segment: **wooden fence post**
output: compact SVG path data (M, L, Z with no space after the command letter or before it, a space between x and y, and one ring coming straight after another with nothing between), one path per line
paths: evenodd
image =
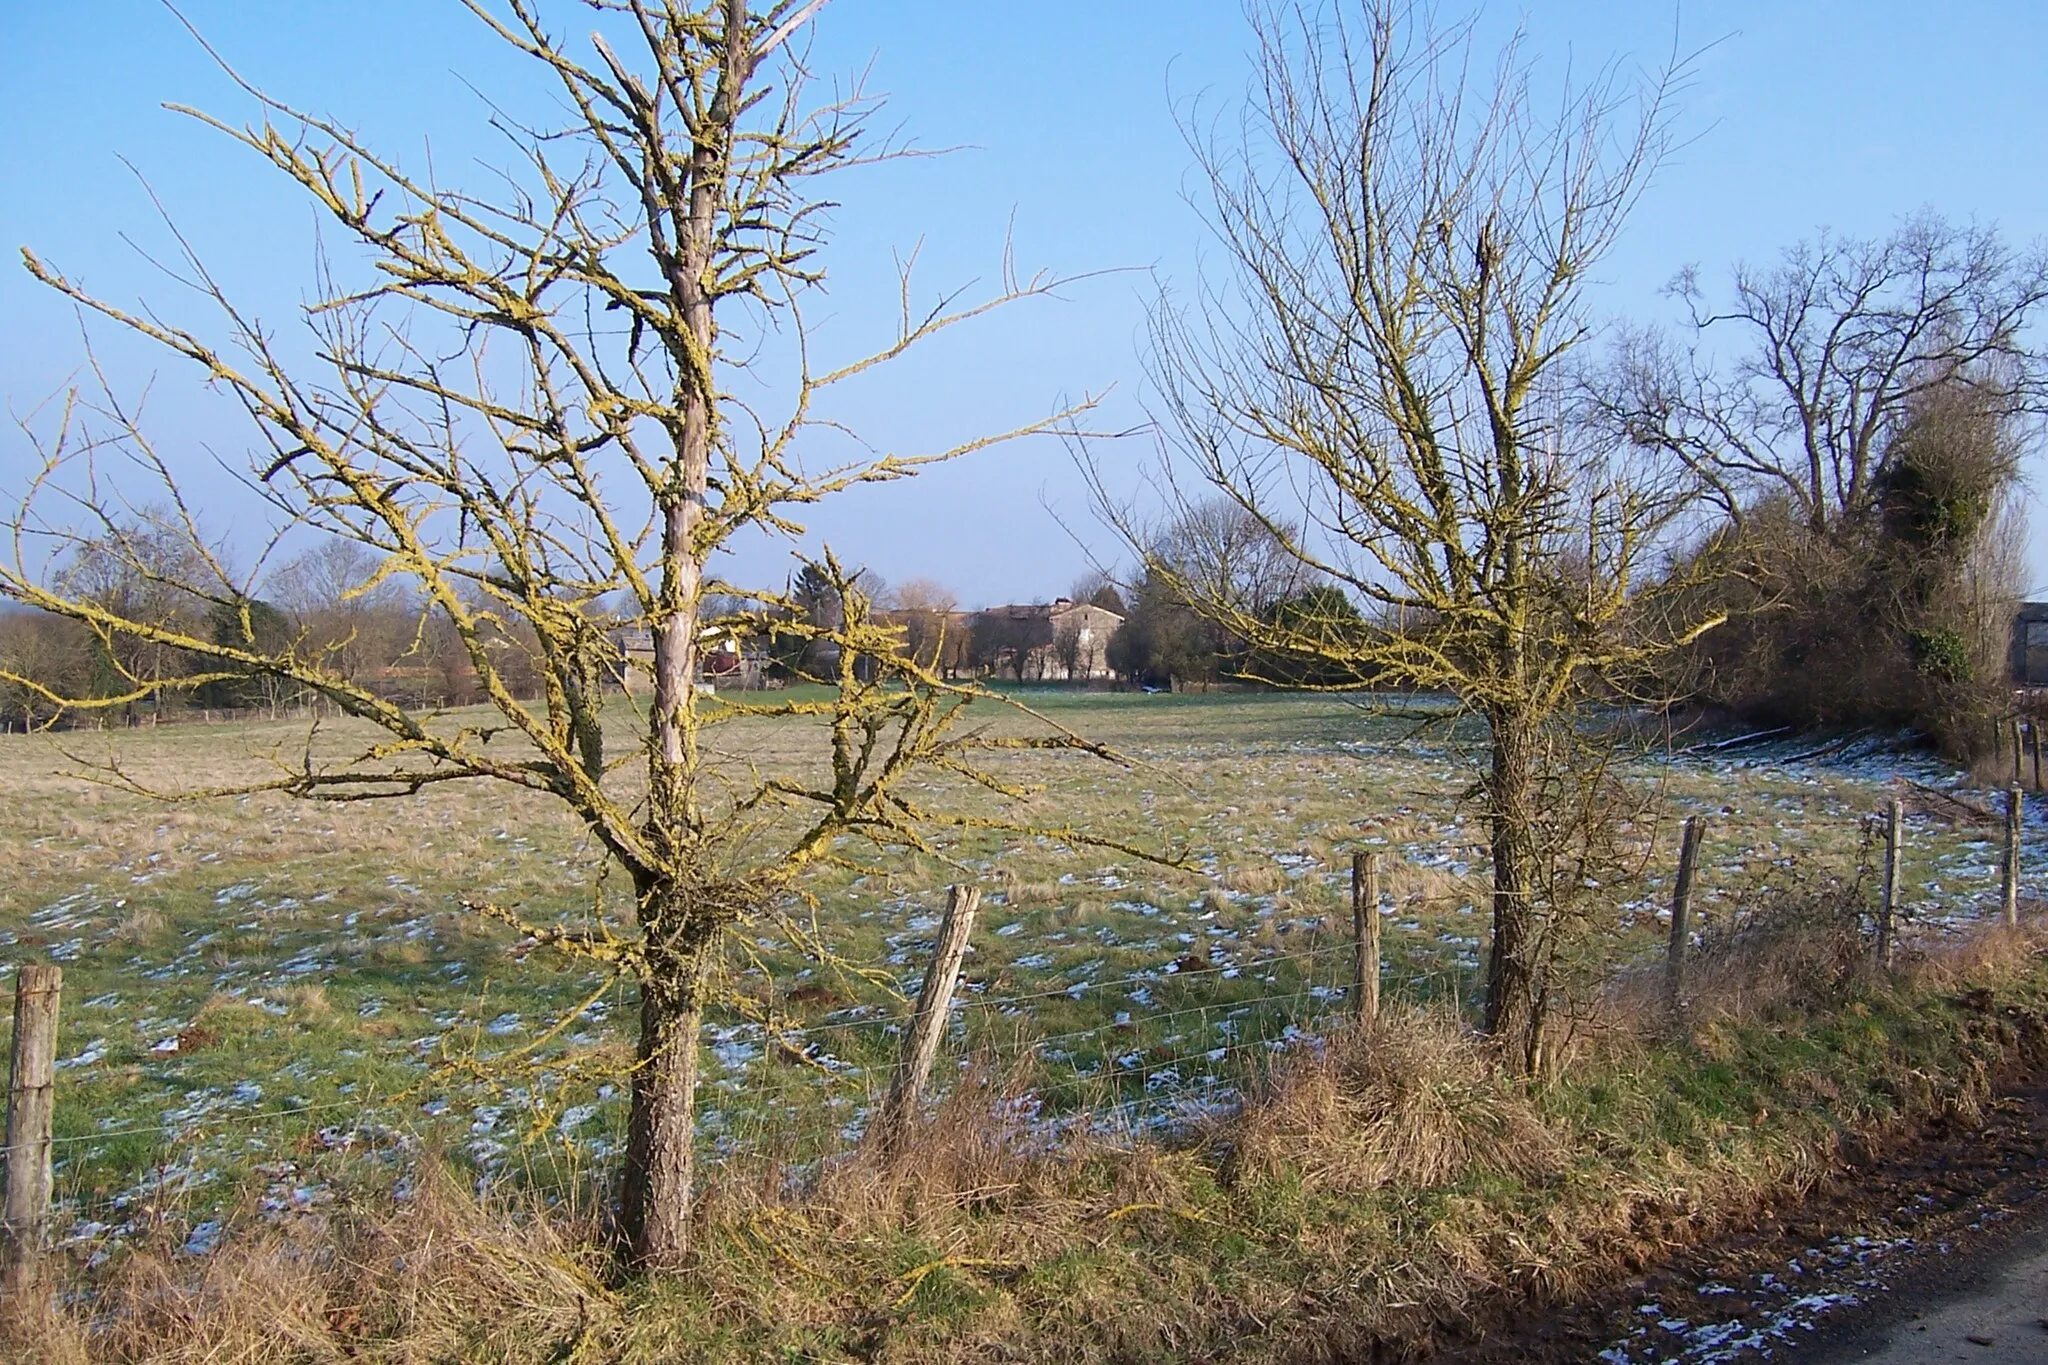
M62 974L59 966L35 964L21 966L17 974L5 1140L4 1207L0 1207L0 1240L4 1240L4 1286L11 1300L41 1281L41 1255L46 1241L52 1185L51 1137L54 1102L54 1067Z
M1880 967L1888 967L1892 964L1896 918L1902 892L1903 841L1903 803L1896 797L1890 800L1887 811L1886 834L1886 857L1883 884L1883 892L1877 929L1876 959Z
M2025 731L2024 722L2016 716L2011 722L2013 763L2012 764L2012 785L2019 786L2023 780L2023 764L2025 748Z
M1666 989L1667 1005L1674 1018L1681 1013L1686 954L1689 944L1690 907L1699 847L1704 832L1705 817L1696 815L1685 820L1671 907L1671 926L1667 957Z
M1352 903L1354 924L1353 1001L1355 1018L1363 1025L1375 1022L1379 1013L1381 968L1380 883L1380 856L1376 853L1354 853L1352 865Z
M2023 795L2020 786L2016 783L2006 791L2004 846L2002 864L2002 910L2005 923L2015 927L2018 923L2018 890L2021 854L2021 840L2023 809Z
M947 908L908 1032L905 1036L893 1080L877 1129L885 1154L897 1149L921 1100L947 1026L950 1002L962 967L981 893L977 886L951 885Z
M2043 790L2043 772L2041 726L2039 719L2029 722L2029 731L2031 746L2033 788L2038 792Z

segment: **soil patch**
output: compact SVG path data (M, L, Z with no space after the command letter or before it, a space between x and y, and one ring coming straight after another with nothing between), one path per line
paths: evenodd
M1845 1141L1842 1164L1798 1202L1758 1210L1708 1242L1678 1250L1660 1265L1573 1304L1520 1304L1440 1339L1435 1359L1469 1365L1548 1365L1552 1362L1738 1362L1786 1356L1846 1358L1931 1306L1980 1289L2009 1261L2040 1248L2048 1221L2048 1070L2037 1046L2027 1046L1977 1122L1949 1116L1929 1121L1876 1152ZM2019 1022L2030 1043L2038 1036L2038 1020Z

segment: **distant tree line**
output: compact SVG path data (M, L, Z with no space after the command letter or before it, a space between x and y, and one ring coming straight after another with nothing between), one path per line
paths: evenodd
M447 619L395 583L377 581L375 556L354 541L327 540L268 575L262 597L218 593L213 599L185 588L208 577L183 536L147 511L134 521L78 549L60 571L66 590L134 619L177 628L219 644L275 652L290 647L323 660L338 676L411 706L465 706L485 700L470 654ZM0 612L0 663L19 680L0 684L0 713L11 728L33 728L63 716L73 723L131 724L193 709L278 712L307 703L309 693L270 674L197 664L179 652L129 634L97 634L77 619L27 610ZM499 626L490 644L502 662L505 681L517 695L532 696L539 687L530 632Z

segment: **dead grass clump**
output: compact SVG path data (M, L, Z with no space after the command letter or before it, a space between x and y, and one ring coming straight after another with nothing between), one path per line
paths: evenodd
M1397 1181L1405 1185L1442 1186L1482 1173L1538 1180L1560 1168L1561 1145L1523 1093L1504 1081L1482 1045L1453 1018L1432 1010L1385 1015L1377 1025L1335 1033L1320 1051L1302 1051L1281 1062L1232 1126L1239 1162L1260 1170L1294 1169L1313 1186L1346 1190L1372 1189Z
M237 1023L262 1022L263 1012L243 999L225 991L215 991L194 1014L192 1024L195 1028L205 1026L216 1032Z
M1849 989L1870 972L1869 954L1859 927L1857 889L1830 881L1820 885L1759 889L1730 920L1708 927L1700 948L1687 970L1689 1015L1697 1024L1744 1023L1779 1011L1822 1012L1840 1005Z
M1286 877L1282 870L1272 863L1261 863L1253 865L1234 865L1227 868L1222 877L1223 886L1232 891L1249 895L1271 895L1286 885Z
M949 1226L955 1213L1010 1208L1025 1192L1042 1189L1053 1150L1043 1134L1032 1126L1033 1105L1024 1071L977 1066L965 1073L935 1108L915 1118L894 1160L866 1144L816 1163L803 1178L793 1179L777 1160L728 1162L713 1196L722 1216L748 1216L772 1205L801 1211L805 1217L825 1216L840 1230L872 1231L909 1224L930 1231ZM870 1111L879 1112L879 1095Z
M599 1276L604 1267L603 1242L592 1220L567 1218L535 1206L510 1207L477 1200L443 1165L429 1162L414 1193L394 1219L370 1221L349 1231L338 1261L337 1299L383 1309L384 1319L364 1322L371 1334L405 1342L409 1359L565 1360L602 1339L617 1325L616 1301Z
M306 984L287 988L282 993L282 997L295 1016L311 1020L330 1018L335 1013L323 987L317 984Z
M74 1322L60 1311L47 1295L33 1291L0 1301L0 1358L36 1362L40 1365L91 1365L86 1340Z
M1988 920L1970 926L1961 933L1924 945L1901 961L1900 970L1915 989L1934 992L1971 988L1995 988L2019 979L2048 949L2048 924L2039 916L2048 906L2032 906L2033 914L2023 914L2019 926L2008 926L2001 920Z
M346 1360L347 1353L330 1326L330 1290L309 1246L296 1245L286 1236L267 1231L203 1257L182 1257L171 1247L150 1247L128 1254L98 1286L88 1305L74 1307L68 1335L83 1339L90 1359L152 1365L158 1362L294 1360L321 1362Z
M1443 868L1417 867L1397 855L1385 858L1382 863L1382 889L1404 908L1417 905L1440 907L1450 905L1483 903L1488 891L1478 880L1469 874L1461 876Z
M1110 913L1106 902L1096 897L1082 897L1066 908L1052 916L1052 923L1055 927L1068 929L1102 924L1110 921Z
M115 941L131 945L143 944L156 938L164 930L166 922L162 914L153 908L142 906L129 906L113 926L112 936Z
M995 890L1004 897L1004 903L1013 908L1020 908L1059 904L1063 899L1062 888L1056 881L1024 881L1012 868L1002 867L995 871Z
M575 1226L531 1208L494 1207L473 1199L439 1163L429 1163L411 1197L398 1205L376 1200L379 1210L283 1227L250 1224L230 1229L212 1255L179 1256L172 1247L146 1247L126 1256L49 1333L53 1347L81 1338L91 1359L151 1365L201 1361L487 1360L533 1362L598 1358L619 1324L616 1299L597 1277L602 1255L594 1228Z
M428 946L418 939L390 937L378 941L369 955L370 962L376 967L388 969L421 966L428 962L430 957Z

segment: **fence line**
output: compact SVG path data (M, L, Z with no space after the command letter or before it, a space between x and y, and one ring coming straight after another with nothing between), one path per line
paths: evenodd
M1208 1100L1225 1075L1216 1070L1186 1078L1171 1094L1151 1095L1154 1077L1193 1062L1215 1064L1250 1051L1276 1052L1339 1012L1332 1002L1346 992L1339 985L1316 986L1307 967L1292 989L1236 998L1217 998L1002 1044L989 1036L994 1028L963 1021L976 1054L998 1060L1040 1056L1055 1045L1142 1029L1155 1030L1176 1020L1254 1011L1263 1006L1292 1002L1280 1033L1249 1039L1228 1037L1159 1058L1146 1053L1182 1040L1133 1037L1127 1055L1139 1058L1126 1066L1116 1051L1105 1047L1099 1068L1084 1073L1075 1065L1075 1078L1115 1086L1142 1085L1147 1093L1105 1110L1096 1105L1077 1112L1076 1117L1135 1112L1149 1105L1170 1104L1206 1088ZM1340 939L1298 951L1169 971L1150 969L1102 981L1078 981L1063 987L953 1000L950 980L937 992L930 981L919 1011L908 1018L927 1025L904 1042L923 1046L926 1070L958 1012L980 1010L984 1019L996 1010L1064 997L1077 1001L1126 987L1157 987L1233 973L1238 977L1340 954L1354 955L1352 994L1360 993L1359 965L1367 960L1366 936L1376 939L1381 916L1377 896L1362 900L1379 879L1355 863L1353 939ZM180 1133L163 1124L135 1125L61 1137L44 1136L43 1151L140 1135L154 1135L172 1144L192 1140L196 1126L241 1130L296 1117L347 1110L374 1112L374 1101L351 1099L250 1112L207 1114ZM1689 939L1686 907L1691 898L1706 821L1697 815L1686 821L1674 894L1667 977L1672 1005L1677 1008L1684 981L1684 957ZM1896 915L1903 909L1906 838L1900 803L1893 799L1885 811L1886 837L1883 896L1876 925L1878 962L1888 966ZM758 1029L765 1040L790 1041L874 1028L901 1029L907 1020L901 1015L878 1016L783 1028L761 1020L744 1021L739 1028ZM2001 907L2008 922L2016 918L2022 799L2017 783L2007 790ZM1471 901L1462 894L1406 897L1402 907ZM955 970L966 949L967 927L963 920L952 944ZM914 1111L922 1086L915 1086L894 1109ZM878 1108L876 1122L885 1124L892 1109ZM2013 744L2016 768L2022 740L2015 731ZM1309 998L1318 1001L1318 1008L1301 1009ZM26 984L30 969L24 969L17 988ZM950 940L942 930L941 947Z
M242 1114L208 1115L211 1127L252 1127L271 1120L342 1109L365 1109L366 1101L351 1099L304 1106L295 1106ZM114 1138L142 1134L157 1134L168 1138L176 1135L167 1132L164 1124L125 1127L51 1138L51 1144L57 1146L104 1141Z
M2016 788L2027 786L2030 766L2031 787L2036 793L2048 791L2044 786L2042 720L2037 716L2013 713L1994 720L1991 727L1993 763L2003 781L2006 755L2010 752L2010 785Z
M953 1009L993 1010L1010 1005L1061 997L1079 1000L1092 993L1129 985L1161 985L1192 977L1213 975L1234 969L1243 974L1247 969L1298 961L1351 951L1349 944L1337 943L1300 952L1172 972L1152 971L1099 982L1080 981L1068 987L996 997L969 996L953 1000ZM761 1029L771 1037L798 1038L866 1028L901 1026L903 1016L877 1015L862 1018L791 1027L775 1027L761 1021L747 1021L743 1026ZM1086 988L1081 995L1074 995L1077 986Z

